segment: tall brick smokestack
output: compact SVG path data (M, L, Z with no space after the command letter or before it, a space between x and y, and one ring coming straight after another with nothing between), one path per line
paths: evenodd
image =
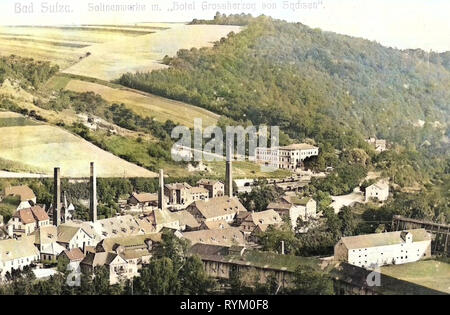
M160 169L159 180L158 200L158 208L162 210L165 208L164 195L164 174L163 169Z
M226 169L225 190L225 195L229 197L233 197L233 189L232 168L232 162L233 156L232 147L230 143L227 147L226 158Z
M54 168L54 186L53 207L53 214L52 216L53 220L53 224L58 227L61 223L61 183L60 172L60 168Z
M96 222L97 220L97 196L96 181L96 177L95 166L94 162L90 162L90 183L89 187L90 193L90 221L92 222Z

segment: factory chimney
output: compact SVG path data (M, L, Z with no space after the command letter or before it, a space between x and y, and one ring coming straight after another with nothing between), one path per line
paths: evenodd
M94 162L90 162L90 183L89 187L90 191L90 221L95 223L97 220L97 196L96 177L95 166Z
M54 168L54 186L53 207L53 212L52 216L53 224L58 227L61 223L61 183L60 172L60 168Z
M233 189L232 168L232 163L233 155L232 148L231 144L229 144L227 149L226 156L226 169L225 190L225 195L229 197L233 197Z
M158 208L162 210L164 210L165 206L164 197L164 174L163 169L160 169L159 177L159 181L158 200Z

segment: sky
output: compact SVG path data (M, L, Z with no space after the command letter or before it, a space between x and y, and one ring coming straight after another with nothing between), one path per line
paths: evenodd
M410 48L420 48L439 52L450 51L450 0L444 0L183 0L179 1L165 0L86 0L24 0L20 1L10 0L0 0L0 25L114 24L144 22L185 22L197 18L212 18L217 10L223 13L251 13L253 16L263 14L292 22L298 22L325 30L374 40L386 46L403 49ZM106 6L122 5L119 10Z

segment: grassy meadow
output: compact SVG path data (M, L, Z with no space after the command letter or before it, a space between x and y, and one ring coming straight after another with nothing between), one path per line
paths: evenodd
M60 128L43 124L34 126L24 126L0 127L0 158L4 161L13 161L29 167L28 172L37 169L47 174L52 174L54 167L61 167L63 176L70 177L85 177L89 176L89 163L92 161L97 163L97 175L103 177L154 177L156 174L138 166L128 162L108 152L102 150L90 143Z

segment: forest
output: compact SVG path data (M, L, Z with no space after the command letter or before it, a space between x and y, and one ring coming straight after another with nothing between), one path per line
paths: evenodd
M42 83L46 82L51 77L59 71L59 67L57 65L53 65L49 62L36 61L30 58L23 58L15 55L7 57L0 57L0 85L7 79L20 81L22 88L27 89L33 88L36 89L40 87Z

